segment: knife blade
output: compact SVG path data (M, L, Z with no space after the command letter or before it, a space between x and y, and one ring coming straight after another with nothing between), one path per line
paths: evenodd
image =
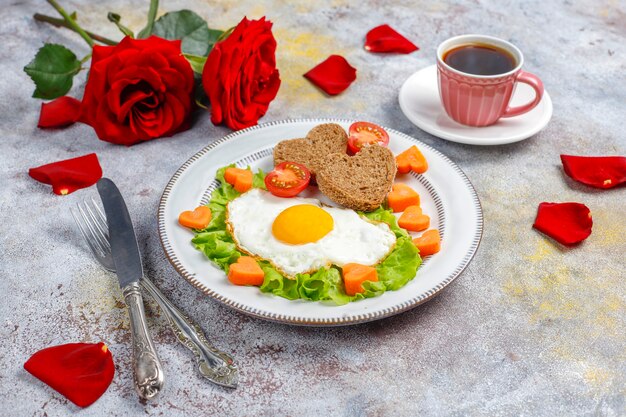
M142 263L132 222L122 195L116 185L109 178L101 178L96 185L102 201L108 223L111 251L119 281L129 313L132 339L134 386L141 398L150 399L157 395L162 388L164 381L164 376L161 364L148 329L140 287L140 280L143 275Z
M97 188L102 200L109 229L109 237L111 250L121 289L134 282L139 282L143 274L141 258L132 222L127 207L119 190L115 184L109 178L103 178L97 182Z

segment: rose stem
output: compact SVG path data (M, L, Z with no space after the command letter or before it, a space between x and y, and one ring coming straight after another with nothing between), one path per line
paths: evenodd
M75 31L65 20L37 13L33 15L34 19L38 21L48 23L56 27L61 27L69 29ZM109 45L116 46L118 42L112 40L102 36L93 33L88 31L84 31L88 36L94 40L103 44Z
M148 18L145 30L145 32L142 37L145 38L149 37L152 33L155 20L158 8L159 1L157 0L150 0L150 5L148 13Z
M93 48L94 44L93 40L67 13L55 0L46 0L52 7L56 9L58 13L62 15L69 27L76 32L87 42L89 46Z

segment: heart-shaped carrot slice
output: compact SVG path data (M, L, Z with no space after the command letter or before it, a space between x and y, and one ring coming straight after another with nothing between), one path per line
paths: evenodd
M436 229L426 230L420 237L413 239L413 243L418 249L421 257L429 256L439 252L441 245L441 238L438 230Z
M415 145L414 145L409 148L403 152L396 156L396 162L398 173L407 173L410 171L421 174L427 171L428 167L428 163L423 155Z
M407 230L417 232L425 230L430 226L430 217L423 214L422 209L418 206L413 206L407 207L398 220L398 225L403 228Z
M417 192L407 185L402 183L395 183L392 187L392 191L387 194L387 201L389 208L391 208L393 212L401 212L410 206L419 206L420 202L420 198Z
M235 188L238 192L242 193L247 191L252 188L253 180L253 173L248 169L243 169L232 167L230 167L225 170L224 176L225 180Z
M373 267L354 263L344 264L342 271L346 293L348 296L353 296L357 293L362 293L366 291L362 286L363 282L367 281L378 282L377 270Z
M186 211L182 212L179 216L179 222L182 226L187 227L194 229L202 229L206 228L209 224L211 220L212 216L211 211L208 206L198 206L195 210L191 211Z
M228 274L228 278L230 282L236 285L248 285L259 286L263 284L264 280L264 272L258 264L255 259L249 256L240 256L236 263L230 265Z

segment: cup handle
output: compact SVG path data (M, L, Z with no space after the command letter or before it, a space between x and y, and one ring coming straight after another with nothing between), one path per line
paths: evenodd
M520 71L516 78L516 82L522 82L531 86L535 92L535 96L534 100L524 105L513 107L507 107L502 117L512 117L520 115L533 109L541 100L543 95L544 89L542 81L535 75L531 73L523 71Z

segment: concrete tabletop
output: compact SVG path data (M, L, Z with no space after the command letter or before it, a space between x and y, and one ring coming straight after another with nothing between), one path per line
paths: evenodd
M228 29L246 15L252 19L265 15L274 22L282 87L262 122L291 118L339 117L372 121L398 130L434 147L457 163L474 184L484 208L485 230L479 250L467 270L435 299L404 314L373 323L341 328L301 328L262 321L237 313L208 298L179 276L165 258L157 235L156 210L162 191L176 169L201 148L231 131L211 124L207 113L199 112L191 131L128 148L99 141L90 126L79 124L60 130L38 130L39 100L32 99L33 84L22 70L44 41L64 44L83 57L89 50L76 34L33 21L33 13L55 14L44 1L2 1L0 84L0 416L64 416L80 409L23 370L23 364L36 350L61 343L105 341L113 354L117 370L111 387L94 405L80 411L81 416L163 415L168 416L462 416L518 416L626 416L626 189L596 190L574 182L563 174L558 154L625 155L626 107L626 4L613 1L465 1L453 2L305 1L161 1L159 13L189 8L206 17L211 27ZM200 324L210 340L234 356L240 368L240 386L234 391L217 387L198 377L192 355L178 344L155 303L147 302L149 321L166 373L166 386L158 399L142 404L132 388L128 316L115 278L94 263L67 210L80 200L97 196L94 186L62 198L28 176L28 168L96 151L106 175L120 185L135 223L146 272L174 303ZM555 106L550 124L534 137L516 144L488 147L461 145L433 137L414 126L401 112L397 100L400 85L414 72L434 63L434 49L444 39L461 33L485 33L512 41L526 54L526 69L541 76ZM594 222L592 235L578 247L565 248L531 228L539 202L577 201L590 207ZM108 10L121 14L126 25L135 30L142 28L149 2L63 0L66 10L76 10L83 27L115 39L122 37L106 19ZM331 54L342 54L358 71L356 83L338 97L327 97L301 75ZM378 55L363 51L364 33L383 22L391 25L422 48L410 55ZM69 95L81 98L86 75L82 72Z

